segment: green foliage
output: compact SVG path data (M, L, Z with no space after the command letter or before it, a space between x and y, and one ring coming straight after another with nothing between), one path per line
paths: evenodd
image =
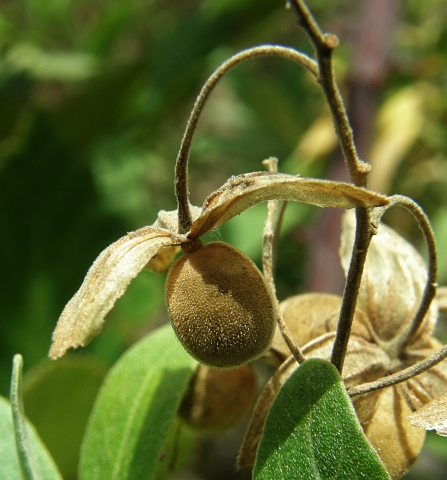
M50 451L64 478L76 478L78 468L80 447L90 413L97 393L107 371L103 363L92 356L81 356L69 355L56 362L46 360L36 367L28 371L24 378L23 395L27 416L38 431L42 440Z
M254 473L254 480L269 480L273 478L283 480L299 478L316 479L389 479L387 472L363 432L339 374L332 364L320 359L310 359L303 363L285 383L276 397L268 413L263 435L258 450Z
M151 478L157 468L164 443L171 427L183 393L194 370L196 363L179 344L170 326L165 326L141 340L125 353L109 373L102 387L94 408L83 445L80 466L80 478L85 480L104 479L126 479Z
M11 386L11 406L5 399L0 396L0 449L2 461L0 465L0 477L11 479L22 478L26 480L60 480L61 477L52 459L34 428L26 419L24 415L22 399L22 374L23 358L17 354L14 358Z

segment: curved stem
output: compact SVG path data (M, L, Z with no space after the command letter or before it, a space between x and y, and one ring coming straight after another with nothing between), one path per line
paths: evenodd
M447 345L446 345L429 357L412 366L373 382L365 383L361 385L351 387L347 389L348 395L352 397L394 385L403 382L420 374L433 367L447 357Z
M178 225L179 233L183 234L189 231L192 222L189 204L188 177L187 169L190 149L194 133L198 123L200 115L207 100L210 94L222 76L235 66L244 61L257 56L276 56L295 61L303 66L312 73L315 78L319 80L318 66L314 61L307 56L291 48L281 46L267 45L263 45L241 51L228 59L208 78L197 98L189 118L176 161L175 185L175 189L178 205L178 212L179 220Z
M389 198L391 204L379 210L381 216L389 208L393 206L401 206L410 212L416 220L422 232L428 251L428 261L427 278L422 297L418 308L412 320L401 334L397 336L392 348L396 352L396 356L401 357L403 356L407 347L412 343L420 328L431 304L436 295L437 287L437 253L435 237L429 221L426 215L419 205L413 200L407 197L400 195L395 195Z
M264 276L270 288L275 305L278 327L289 349L299 365L304 362L305 358L299 347L294 340L282 316L279 303L276 295L276 291L274 279L274 267L275 245L282 217L282 212L281 212L274 228L273 224L273 219L278 206L278 200L271 200L267 202L267 216L263 233L263 253L262 255ZM267 168L270 173L277 173L277 167L278 159L271 157L263 161L263 165Z

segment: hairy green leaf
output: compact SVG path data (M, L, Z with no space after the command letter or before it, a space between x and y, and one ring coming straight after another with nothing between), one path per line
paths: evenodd
M25 480L53 479L58 480L62 478L46 448L40 439L32 425L26 420L24 415L21 391L22 368L23 360L20 355L15 355L13 365L13 374L11 384L11 406L5 398L0 397L0 478L9 479L21 478Z
M174 419L182 395L195 368L196 363L179 344L170 326L166 325L142 339L125 353L119 361L110 371L95 404L81 452L80 480L118 480L146 478L150 479L156 470L165 439Z
M352 404L346 393L342 380L333 365L323 359L309 359L295 371L280 390L268 414L254 469L254 478L258 480L307 478L314 479L389 479L386 470L364 434L355 414Z

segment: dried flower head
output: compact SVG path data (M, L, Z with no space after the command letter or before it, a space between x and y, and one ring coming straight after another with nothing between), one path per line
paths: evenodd
M344 366L343 377L347 387L352 387L381 379L415 364L435 353L442 345L432 336L438 315L437 302L432 303L415 335L408 341L408 332L423 295L427 274L427 267L415 249L392 229L381 223L376 234L372 240L366 261ZM400 478L415 461L422 447L426 431L413 427L406 417L418 408L447 391L447 361L442 361L430 369L405 381L389 387L354 396L352 400L361 424L368 438L378 453L393 479ZM332 351L342 299L334 295L313 293L295 296L282 302L281 309L286 325L305 356L330 359ZM267 385L258 402L239 459L239 465L244 466L252 464L265 417L271 403L279 389L298 366L278 331L272 343L273 356L284 362ZM340 252L342 265L347 272L353 244L355 224L353 215L347 213L344 217Z

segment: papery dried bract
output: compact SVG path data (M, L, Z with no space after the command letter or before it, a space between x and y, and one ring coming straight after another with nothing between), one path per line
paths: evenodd
M175 256L179 253L181 249L180 246L165 246L160 249L149 261L144 268L153 271L157 273L166 273L169 269Z
M80 288L66 306L61 315L53 335L53 342L50 352L50 358L57 358L63 355L67 349L86 345L101 329L106 315L111 309L118 298L123 295L130 282L146 265L157 253L162 247L170 246L180 243L181 238L166 230L152 227L145 227L123 237L111 245L100 254L89 270Z
M377 234L373 236L365 263L357 304L366 316L379 339L388 341L399 334L412 320L421 299L427 276L427 267L418 252L405 240L392 229L380 222ZM343 228L340 251L342 265L346 273L348 269L352 252L355 226L355 220L352 212L347 212L343 218ZM437 318L437 306L433 303L425 318L424 325L419 334L427 337L431 335Z
M374 192L346 183L309 178L279 173L256 172L232 177L220 188L212 194L205 200L201 216L193 224L188 237L193 238L201 235L215 227L222 224L256 204L270 200L298 201L321 207L335 207L348 209L361 206L366 207L383 206L389 203L386 197Z
M210 432L230 429L242 420L248 413L253 403L256 392L256 377L252 366L247 364L233 369L227 370L211 368L200 364L190 382L179 409L179 415L182 420L193 429Z
M354 407L367 437L380 456L392 479L399 479L413 464L417 458L424 442L425 432L413 428L405 418L411 411L405 400L402 389L408 388L403 384L373 392L353 398Z
M407 417L411 424L415 427L420 427L429 430L436 430L436 433L441 436L447 436L447 393L444 393L419 409L411 415Z

